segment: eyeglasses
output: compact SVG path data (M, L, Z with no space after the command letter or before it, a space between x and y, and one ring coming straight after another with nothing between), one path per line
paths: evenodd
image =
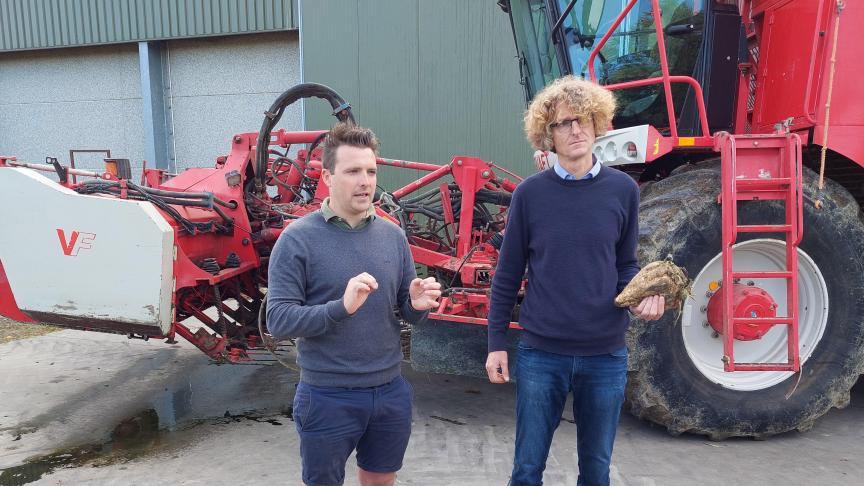
M565 133L571 131L574 123L581 131L583 126L587 125L587 120L581 120L581 122L579 118L571 118L549 124L550 129L557 132L561 133Z

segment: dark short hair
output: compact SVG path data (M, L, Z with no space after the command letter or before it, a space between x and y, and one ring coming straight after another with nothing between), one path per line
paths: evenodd
M377 156L378 146L378 140L372 130L349 123L340 123L333 126L322 142L322 163L323 167L332 173L335 169L337 149L341 146L346 145L361 148L370 148Z

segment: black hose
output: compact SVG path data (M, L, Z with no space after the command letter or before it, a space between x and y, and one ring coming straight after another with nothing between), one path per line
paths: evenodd
M230 209L236 209L238 203L234 202L226 202L216 197L210 192L193 192L169 191L136 185L136 184L126 181L129 188L133 187L138 191L175 200L186 199L199 199L206 202L206 205L194 204L187 204L180 202L176 203L172 202L168 204L189 205L207 207L212 207L213 203L221 205ZM101 190L112 190L120 191L120 181L88 181L83 184L84 190L96 189Z
M484 189L480 189L475 197L475 201L493 204L501 206L509 206L512 199L512 194L504 192L493 191Z
M309 160L311 160L311 157L313 152L324 139L326 137L326 133L320 135L309 145L308 154ZM352 117L352 121L353 123L353 119Z
M267 166L269 155L268 147L270 142L270 134L283 115L285 108L301 99L315 97L328 101L334 110L334 114L340 122L348 122L355 123L350 107L338 93L326 86L315 83L304 83L293 87L280 95L265 114L264 120L258 135L256 147L256 188L259 192L263 190L265 182Z
M189 234L193 234L197 231L210 231L214 228L219 232L229 234L233 231L233 219L228 216L219 208L212 203L214 199L211 193L196 193L207 196L207 200L199 199L188 199L151 194L147 189L151 189L140 186L127 180L128 199L148 201L160 208L170 216ZM184 217L170 205L204 207L216 211L228 226L212 222L203 223L190 221ZM86 183L76 189L77 193L84 194L104 193L112 195L120 194L119 182L105 181L91 183ZM185 193L169 191L160 191L166 194L186 195L195 193Z
M233 225L234 221L231 217L226 214L225 214L223 210L217 206L214 206L210 209L212 209L222 218L225 223L229 225Z
M411 198L405 198L399 199L399 202L403 204L410 204L438 195L439 197L441 193L439 189L435 189Z

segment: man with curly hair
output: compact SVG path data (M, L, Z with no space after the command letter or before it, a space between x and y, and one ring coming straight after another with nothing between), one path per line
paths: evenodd
M569 76L557 80L538 93L528 108L524 118L527 137L535 148L556 153L557 164L524 180L513 193L503 245L493 281L488 326L488 354L486 369L492 384L510 381L505 336L527 267L527 285L518 317L522 330L515 372L517 378L516 441L511 486L541 485L549 449L569 394L573 393L573 415L576 423L579 464L578 486L608 485L612 449L626 386L627 358L625 334L630 319L626 310L615 307L614 298L640 270L637 259L639 188L626 173L603 166L591 156L596 135L604 135L615 111L615 99L609 91L589 81ZM661 296L651 296L629 310L637 317L654 321L662 315L665 304Z

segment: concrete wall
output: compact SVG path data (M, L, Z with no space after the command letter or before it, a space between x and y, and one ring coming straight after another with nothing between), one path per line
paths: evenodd
M14 155L26 162L43 162L46 156L55 156L64 164L68 163L70 149L110 149L114 157L130 159L136 179L146 154L139 60L137 43L108 46L8 53L0 54L0 155ZM198 166L212 166L217 155L229 153L232 134L259 131L264 112L278 95L300 81L299 40L296 32L274 33L169 41L163 50L163 78L167 125L169 151L175 158L177 170ZM287 111L278 127L295 130L302 128L301 110L298 104ZM102 169L102 156L76 156L77 167Z
M70 149L110 149L113 156L131 159L140 162L144 155L144 145L137 45L130 44L105 47L74 48L59 50L0 54L0 154L17 156L21 160L31 162L43 162L46 156L55 156L64 163L68 162ZM83 157L78 166L95 166L95 157Z
M256 132L260 129L264 113L280 93L300 82L299 38L296 32L279 33L190 40L170 41L167 46L167 69L170 74L165 87L169 89L169 123L173 112L174 150L177 167L211 166L217 156L229 153L231 137L236 133ZM287 109L278 127L298 131L303 126L299 103Z

